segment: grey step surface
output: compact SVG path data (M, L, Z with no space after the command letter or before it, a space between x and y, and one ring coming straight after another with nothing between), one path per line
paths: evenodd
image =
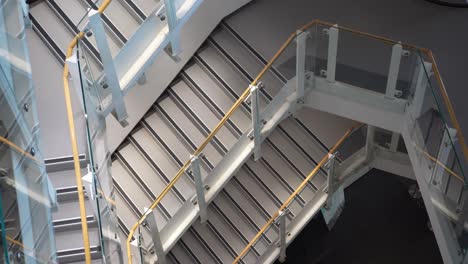
M264 62L242 41L226 27L219 27L202 47L113 155L112 170L121 240L125 241L129 230L138 220L150 204L173 178L179 169L187 160L247 87L252 78L264 67ZM170 263L228 263L235 258L314 167L334 141L322 143L317 135L320 131L325 136L326 127L308 121L311 113L325 120L324 114L308 110L298 113L297 120L291 117L284 120L262 145L263 155L259 161L248 160L208 207L209 218L206 224L195 222L172 249L168 258ZM90 5L88 0L55 0L54 5L41 3L31 8L31 14L50 36L55 44L64 50L74 33L60 15L68 17L75 25ZM142 0L119 0L113 2L105 13L106 30L110 38L111 51L115 55L123 44L133 34L145 15L149 14L156 1ZM201 170L204 179L251 124L250 106L245 102L205 149ZM59 209L53 216L58 225L57 240L63 239L68 235L79 238L81 230L76 221L78 217L76 191L73 171L58 171L51 176L56 187L62 194ZM160 230L167 224L185 202L195 194L194 180L184 175L163 200L155 212ZM325 183L325 175L321 171L292 204L288 219L292 219ZM268 71L263 80L265 87L261 97L261 108L265 106L284 84L284 78L275 71ZM245 263L254 262L277 237L277 228L273 226L245 257ZM72 254L74 249L79 247L81 239L76 239L75 243L62 243L61 252L69 252L62 262L79 261L80 253ZM97 234L97 226L91 208L87 208L88 219L93 237ZM91 55L96 46L92 36L86 51ZM145 242L151 241L148 228L141 228ZM91 67L99 69L99 60L94 60ZM344 125L335 130L337 136L343 129ZM99 250L99 244L93 245L94 249Z

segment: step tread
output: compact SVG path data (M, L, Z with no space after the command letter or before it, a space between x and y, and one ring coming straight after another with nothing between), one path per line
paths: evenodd
M167 184L166 182L162 180L158 174L148 163L145 159L139 152L134 145L130 143L130 144L119 150L119 153L122 157L135 172L140 178L144 183L151 193L153 197L149 196L142 202L145 202L144 207L149 206L152 202L162 191ZM171 216L175 214L181 205L180 201L175 197L173 193L169 193L166 197L162 203ZM130 191L132 195L140 195L134 193L142 193L144 192L136 180L132 184L136 185L136 190L129 186L124 187ZM121 180L126 184L130 181ZM129 177L131 177L129 173Z

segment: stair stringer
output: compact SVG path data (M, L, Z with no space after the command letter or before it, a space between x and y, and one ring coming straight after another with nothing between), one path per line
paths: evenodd
M209 186L209 190L205 192L205 197L207 204L213 201L216 196L224 187L238 170L239 170L254 152L255 147L254 142L250 137L252 130L252 126L250 126L239 139L236 144L232 147L220 162L207 177L205 184ZM278 124L292 114L298 107L296 91L296 80L290 80L285 84L281 90L267 106L262 113L262 120L268 120L261 129L261 138L260 142L263 142L276 127ZM161 232L161 239L164 250L167 254L179 239L198 217L200 212L199 207L192 202L196 200L195 193L178 211L174 217L168 222ZM148 263L154 263L158 257L152 256ZM151 243L149 248L153 247Z

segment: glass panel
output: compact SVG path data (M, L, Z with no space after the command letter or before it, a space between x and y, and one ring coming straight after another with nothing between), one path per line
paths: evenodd
M5 1L2 1L0 9L0 20L2 20L2 23L0 23L0 30L16 38L20 37L24 33L25 25L24 27L23 15L20 4L17 0L9 0Z
M2 171L1 185L1 189L3 213L0 217L4 226L2 233L7 241L8 247L7 251L17 259L33 259L40 260L41 263L48 263L55 260L55 246L53 232L53 224L51 214L52 205L50 198L50 187L44 165L40 158L36 144L34 142L29 149L35 149L34 154L26 153L19 149L5 143L0 143L0 150L1 154L0 167ZM33 141L37 141L36 137Z
M55 200L55 192L48 178L38 145L39 139L37 135L39 130L27 45L24 36L24 24L21 3L15 0L3 1L0 11L0 137L0 182L1 210L0 214L1 226L2 260L7 263L56 263L56 254L53 223L51 213Z
M338 154L338 158L343 161L347 159L360 150L364 147L366 146L367 129L368 127L367 125L363 125L353 131L342 144L337 150Z
M92 175L92 190L88 190L95 197L93 206L95 210L95 214L98 221L101 245L101 252L105 262L112 263L121 259L120 242L118 235L118 222L115 207L114 189L113 189L111 169L111 156L107 146L106 133L106 122L100 107L101 103L98 92L96 92L95 79L88 67L88 55L84 52L80 53L83 41L78 42L79 63L80 71L78 92L81 97L85 113L87 115L86 126L87 143L90 160L90 168ZM78 78L74 75L73 78Z

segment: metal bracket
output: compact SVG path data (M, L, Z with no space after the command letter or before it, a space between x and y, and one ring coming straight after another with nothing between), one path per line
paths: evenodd
M438 153L437 160L443 164L447 164L450 154L453 150L452 147L452 140L456 140L456 135L457 131L452 128L447 127L444 129L444 133L442 139ZM434 172L432 175L430 182L432 184L442 192L446 192L442 186L444 176L447 177L445 169L439 165L435 164Z
M174 0L164 0L165 9L166 13L169 30L169 33L174 33L175 35L172 39L172 40L166 48L166 52L170 55L173 60L177 62L181 60L180 59L179 54L181 53L180 40L180 34L177 30L176 32L177 24L177 15Z
M250 91L251 108L252 120L253 137L254 143L254 160L256 161L260 159L261 157L261 133L262 123L260 115L259 96L259 89L260 85L258 84L256 85L249 85Z
M304 102L304 98L305 76L305 67L306 47L306 43L308 36L308 32L297 31L296 36L296 44L297 42L296 49L296 87L297 103L300 104Z
M336 24L335 27L330 27L327 32L328 34L329 39L328 52L327 67L326 74L327 80L330 82L335 82L336 66L337 57L338 39L338 33L339 31Z
M367 124L366 146L365 147L366 162L368 162L371 160L374 153L374 143L375 131L375 127Z
M164 252L161 240L160 233L157 226L156 215L155 211L150 209L147 213L146 221L149 226L153 243L155 252L157 257L158 261L159 264L165 264L167 263L166 256L165 252Z
M415 72L412 79L412 86L414 90L414 93L412 101L412 109L411 113L413 118L416 120L421 114L425 112L428 106L426 101L429 101L430 100L425 100L427 96L428 79L426 75L430 75L432 68L432 63L419 61L417 63Z
M329 230L331 230L339 217L341 214L343 210L345 202L343 185L342 185L332 194L328 193L329 197L327 199L326 206L321 209L322 214Z
M191 154L190 158L191 164L190 169L191 167L191 171L186 172L190 174L194 177L197 199L197 201L200 212L200 220L202 224L206 223L207 219L207 205L205 197L205 188L202 177L201 178L200 163L200 155L198 156L192 156Z
M327 191L326 191L329 195L329 196L335 192L335 171L336 157L338 153L336 152L337 153L329 154L328 160L325 166L327 171ZM327 203L328 205L328 200Z
M395 132L392 133L391 141L389 146L389 150L393 152L396 152L400 141L400 134Z
M97 44L104 67L104 72L106 76L107 82L111 89L112 99L112 113L119 123L124 127L128 125L128 121L127 120L128 116L123 98L123 95L116 69L114 62L107 39L100 13L96 10L91 10L88 15L89 19L90 28L93 30L95 39Z
M286 247L287 249L286 240L286 218L287 214L286 211L279 211L278 215L279 231L279 243L280 251L279 262L284 263L286 259Z
M392 99L396 97L398 98L402 96L402 91L396 90L396 87L398 79L399 70L402 54L402 46L399 42L399 44L395 44L392 49L391 61L390 64L387 82L386 89L386 97Z

